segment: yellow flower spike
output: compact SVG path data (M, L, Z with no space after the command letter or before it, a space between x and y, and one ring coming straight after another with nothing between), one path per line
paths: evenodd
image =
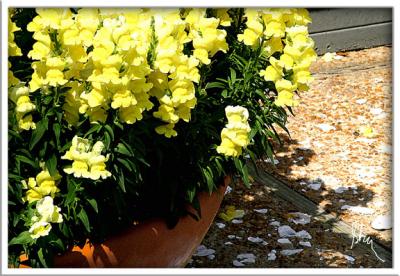
M243 107L239 106L227 106L225 109L226 116L228 120L228 122L225 127L221 132L221 144L217 148L217 152L226 156L231 156L235 157L239 156L242 152L242 148L246 147L249 143L249 134L251 130L249 125L247 121L249 115L247 109Z

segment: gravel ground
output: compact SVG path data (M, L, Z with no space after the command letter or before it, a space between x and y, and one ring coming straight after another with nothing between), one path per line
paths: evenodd
M315 79L309 92L301 94L301 105L293 110L296 115L289 118L288 128L291 133L291 139L284 135L285 145L277 149L275 166L267 161L260 160L259 165L293 189L301 193L325 210L337 216L350 225L354 223L364 226L363 233L375 238L386 247L391 248L392 230L375 230L370 225L379 215L390 216L391 206L391 135L392 109L391 100L392 94L391 47L379 47L359 51L339 53L337 58L329 62L320 58L312 67ZM207 235L197 255L206 256L193 256L187 267L309 267L385 267L386 264L378 260L372 251L364 251L356 245L352 250L347 238L332 232L329 224L315 221L312 216L306 224L293 223L294 213L299 211L290 203L277 198L265 185L254 183L250 190L241 185L235 185L233 191L225 197L221 210L228 205L233 205L238 209L244 210L245 214L241 223L226 222L217 218ZM307 231L311 237L291 237L278 241L281 237L278 230L279 224L284 231L289 225L298 235L301 230ZM375 135L371 137L365 137L363 128L372 128ZM253 209L267 209L266 214L258 213Z

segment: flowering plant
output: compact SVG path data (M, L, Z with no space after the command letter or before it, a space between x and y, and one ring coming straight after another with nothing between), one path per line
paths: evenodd
M9 90L9 173L8 177L9 239L9 264L19 266L21 254L26 254L31 267L51 266L52 256L86 240L99 241L136 221L156 216L163 217L171 227L186 213L187 203L200 212L197 196L198 191L212 192L226 173L238 174L246 185L250 184L245 159L255 160L265 155L273 158L272 140L280 140L275 127L286 129L287 110L298 104L295 93L307 90L312 78L308 69L316 57L313 40L308 36L309 15L305 9L101 9L84 8L80 9L10 9L8 46L9 60L8 84Z

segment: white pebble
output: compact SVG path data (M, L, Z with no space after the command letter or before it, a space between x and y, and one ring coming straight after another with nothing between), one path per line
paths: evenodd
M306 230L302 230L296 233L296 237L304 239L312 239L312 237Z
M308 241L300 241L299 244L305 247L311 247L311 243Z
M282 250L280 251L281 255L287 256L291 256L292 255L297 254L303 251L303 249L284 249L286 250Z
M267 259L268 261L272 261L276 260L276 254L272 252L271 252L269 253L268 254L268 258Z
M384 230L391 229L392 227L392 219L391 215L380 215L373 220L371 224L371 227L377 230Z
M239 224L243 223L243 220L235 219L233 219L232 222L234 224Z
M310 223L311 217L310 215L304 213L298 212L294 212L296 213L290 213L291 216L295 216L290 218L289 217L289 221L294 223L296 224L300 224L304 225Z
M217 222L216 225L219 229L222 229L226 227L227 226L223 223L221 223Z
M280 236L280 237L284 238L297 236L296 235L296 231L291 228L291 227L287 225L283 225L278 228L278 232Z
M259 243L263 242L263 239L258 237L248 237L247 240L254 243Z
M234 260L233 263L234 266L237 267L241 267L245 266L243 263L237 260Z
M226 245L232 245L233 243L229 241L224 243Z
M233 239L237 237L234 235L229 235L227 236L229 239Z
M273 226L278 227L280 226L280 222L278 221L272 221L274 222L270 222L269 225Z

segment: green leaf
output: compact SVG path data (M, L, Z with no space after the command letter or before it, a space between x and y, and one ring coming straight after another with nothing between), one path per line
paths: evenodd
M108 150L110 146L111 140L110 134L108 132L104 132L104 143L106 150Z
M88 232L90 233L90 225L88 217L86 211L82 208L78 214L79 215L77 215L79 219L80 219L87 231Z
M218 88L225 88L225 85L223 83L219 82L210 82L206 85L205 89Z
M29 232L30 231L23 231L25 232L21 232L18 236L13 238L9 243L9 247L11 245L15 245L19 244L24 245L22 244L27 244L33 241L33 240Z
M102 128L102 126L98 124L95 124L95 125L91 127L88 131L88 132L85 133L84 138L88 137L91 134L97 131Z
M124 143L118 143L118 144L116 148L116 152L117 152L130 157L131 156L133 156L133 154L131 150L129 149L128 148Z
M110 125L105 125L105 128L110 135L111 137L111 141L114 141L114 132Z
M53 123L53 131L56 138L57 147L59 147L60 142L60 138L61 128L59 123L55 123L54 125Z
M226 89L224 89L221 94L221 95L223 98L227 98L228 94L228 90Z
M91 199L88 198L87 200L92 207L95 211L97 214L98 212L98 208L97 201L94 199L93 198Z
M192 203L194 198L196 194L196 187L195 185L191 185L188 189L187 192L187 196L190 203Z
M43 136L48 128L48 119L46 118L44 118L36 124L36 128L32 133L32 135L29 146L29 149L32 150L36 144L40 141Z
M16 158L16 160L20 160L18 161L25 163L29 165L33 168L35 169L39 168L38 164L32 160L22 155L17 155Z
M55 154L52 154L50 158L46 161L46 167L49 171L50 175L54 177L56 175L57 171L57 158Z
M120 172L118 176L117 175L118 179L118 183L123 192L126 193L125 182L124 174L122 170L120 170Z
M43 253L43 248L40 248L37 252L38 257L40 262L43 266L44 267L48 267L45 259Z
M232 84L235 83L236 79L236 71L232 68L230 68L231 77L230 75L231 82Z
M65 202L68 207L73 201L74 201L76 192L76 186L74 182L69 178L68 177L67 183L67 187L68 191Z

